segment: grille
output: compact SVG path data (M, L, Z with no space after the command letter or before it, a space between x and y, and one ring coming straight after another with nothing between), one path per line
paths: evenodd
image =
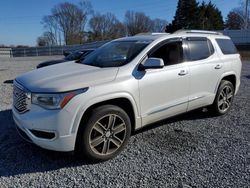
M24 88L15 82L14 81L13 88L13 104L16 110L20 113L24 113L29 110L29 108L30 98L28 92L26 92Z

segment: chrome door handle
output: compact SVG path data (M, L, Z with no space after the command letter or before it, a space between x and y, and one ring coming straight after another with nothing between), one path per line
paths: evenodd
M221 64L217 64L215 67L215 69L221 69L222 67L222 65Z
M187 70L181 70L178 75L181 76L183 76L189 73L188 72Z

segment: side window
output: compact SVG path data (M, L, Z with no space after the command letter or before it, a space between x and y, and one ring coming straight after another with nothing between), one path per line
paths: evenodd
M227 55L230 54L236 54L238 53L236 48L232 41L229 39L216 39L216 41L218 44L223 54Z
M170 65L178 64L179 63L183 62L183 52L182 43L181 41L177 41L175 42L170 42L160 47L155 51L153 53L148 56L150 57L159 58L163 59L165 66Z
M188 46L189 50L189 60L191 61L202 60L207 58L213 54L214 53L214 49L212 44L209 39L203 38L188 38L187 41Z

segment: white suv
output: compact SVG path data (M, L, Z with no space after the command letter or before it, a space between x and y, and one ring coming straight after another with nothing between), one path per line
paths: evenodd
M43 148L59 151L78 151L87 158L96 161L102 161L112 158L120 152L127 143L132 131L136 130L157 121L205 106L209 106L215 114L220 115L227 113L232 105L233 99L239 88L240 83L241 65L240 56L229 37L216 32L191 30L187 31L183 30L172 34L160 33L140 35L118 39L106 44L89 55L81 62L72 63L72 62L47 67L26 73L16 78L14 82L13 97L13 117L21 136Z

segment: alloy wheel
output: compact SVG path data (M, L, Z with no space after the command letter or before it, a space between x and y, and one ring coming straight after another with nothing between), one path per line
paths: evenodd
M225 86L221 91L218 98L218 107L221 112L223 112L227 111L230 107L232 103L233 95L233 89L231 87L227 86Z
M113 114L109 114L100 118L94 125L91 130L89 137L89 141L91 150L95 153L99 155L108 155L113 153L118 149L121 147L125 140L126 134L126 125L124 121L119 115Z

